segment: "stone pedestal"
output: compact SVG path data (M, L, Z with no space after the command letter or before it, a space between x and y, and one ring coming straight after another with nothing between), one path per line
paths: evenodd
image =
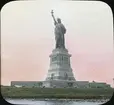
M75 80L74 76L73 75L72 69L70 63L70 59L71 55L69 53L68 55L68 50L63 48L58 48L53 50L51 55L50 56L50 68L49 68L47 76L46 81L57 81L64 82L62 81L67 82L72 82L70 81L74 82ZM59 86L59 83L58 84Z

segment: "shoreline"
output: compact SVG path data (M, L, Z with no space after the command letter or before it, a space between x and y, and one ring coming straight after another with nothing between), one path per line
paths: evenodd
M111 97L109 96L71 96L73 97L67 96L62 96L64 97L58 96L49 96L51 97L47 96L48 97L44 96L28 96L30 97L26 96L3 96L3 98L14 99L39 99L41 100L44 99L42 100L47 99L52 99L56 100L57 99L64 100L68 99L66 100L102 100L111 99Z

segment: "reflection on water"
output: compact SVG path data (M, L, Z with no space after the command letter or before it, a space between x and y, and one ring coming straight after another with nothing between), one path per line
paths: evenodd
M84 101L85 100L58 100L60 99L54 100L44 100L30 99L6 99L7 102L14 104L18 104L31 105L99 105L104 103L108 101L104 100L101 100L103 101L99 100L95 101L91 100L86 101L88 100Z
M51 100L47 101L48 104L46 105L74 105L73 102L73 101L60 100L57 100L53 101L55 100L52 101ZM45 104L44 103L44 105L45 105Z

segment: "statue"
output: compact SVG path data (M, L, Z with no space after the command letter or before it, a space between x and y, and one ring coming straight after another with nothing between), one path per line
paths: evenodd
M64 35L66 32L66 30L64 26L61 22L61 19L59 18L58 17L56 22L55 18L53 14L53 9L51 12L54 22L55 28L55 36L56 44L56 48L65 48L65 42Z

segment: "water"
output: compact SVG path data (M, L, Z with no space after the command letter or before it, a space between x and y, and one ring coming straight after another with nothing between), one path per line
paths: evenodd
M45 100L31 99L4 99L8 102L14 104L19 104L23 105L21 104L28 105L99 105L104 103L108 101L105 100L75 100L77 99L73 100L70 100L66 99L68 100L62 99L49 99Z

